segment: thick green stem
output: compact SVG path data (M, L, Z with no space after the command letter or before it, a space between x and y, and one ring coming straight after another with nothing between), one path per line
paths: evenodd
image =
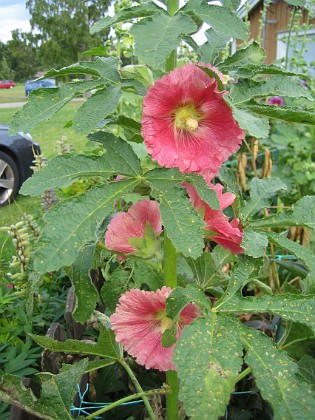
M175 249L168 236L166 231L164 229L164 259L163 263L164 279L164 285L173 288L177 287L177 254ZM166 395L166 420L178 420L178 399L179 383L177 373L174 371L168 371L166 374L166 381L172 391ZM173 50L166 62L166 71L169 72L173 70L176 66L177 58L177 51ZM179 0L167 0L167 12L173 17L179 8Z
M235 381L235 383L237 383L243 379L244 378L251 373L252 373L252 368L249 367L247 368L238 375Z
M125 361L124 359L120 359L119 361L124 368L128 374L136 389L138 393L143 393L143 390L134 373L130 367ZM146 395L145 394L142 398L145 405L147 409L149 416L151 420L155 420L155 416L151 406L148 399Z
M144 397L146 398L147 396L161 394L167 394L168 390L163 388L161 389L157 389L153 390L145 391L135 394L128 396L117 401L98 410L92 414L86 417L88 419L92 419L124 403L135 400L140 398L144 399Z

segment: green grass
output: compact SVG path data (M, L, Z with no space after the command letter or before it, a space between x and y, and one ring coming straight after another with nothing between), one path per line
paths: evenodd
M51 120L43 122L34 128L30 133L35 141L40 145L42 153L46 158L51 158L57 154L57 141L60 141L64 135L68 144L72 144L77 151L83 150L86 143L86 137L83 135L78 135L71 127L64 128L65 123L72 119L75 112L82 103L77 102L71 102L56 114ZM26 197L19 195L13 204L0 208L0 225L1 227L16 223L21 220L24 213L31 214L40 212L40 204L38 198L30 197ZM3 266L3 262L6 267L15 251L10 239L7 234L0 231L0 279ZM17 108L8 108L4 109L0 108L0 124L9 124ZM14 89L11 89L4 93L9 94ZM0 90L0 95L3 93Z
M20 102L24 102L27 100L25 96L25 89L24 84L19 84L14 87L16 88L8 89L0 89L0 104L5 103Z

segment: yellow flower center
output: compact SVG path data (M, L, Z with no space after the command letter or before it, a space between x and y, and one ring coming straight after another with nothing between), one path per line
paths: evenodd
M165 331L166 330L170 328L172 323L172 320L166 316L166 311L164 310L162 310L156 314L155 317L156 320L159 321L160 325L161 332L164 333Z
M176 129L183 129L191 131L196 131L198 127L198 124L200 120L200 115L193 105L189 104L188 104L178 108L175 112L175 117L174 124Z

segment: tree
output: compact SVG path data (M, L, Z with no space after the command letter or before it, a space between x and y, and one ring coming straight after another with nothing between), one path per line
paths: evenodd
M89 1L77 0L27 0L26 5L31 15L30 21L32 28L39 32L40 43L40 61L47 67L62 67L77 61L81 58L81 54L85 51L97 46L101 43L103 38L107 36L107 31L103 31L100 35L90 35L89 29L93 23L103 17L109 6L111 0L93 0Z
M33 78L35 74L39 67L37 47L37 43L38 41L36 35L35 36L31 33L25 33L15 29L12 33L12 40L9 40L6 45L6 52L5 56L7 63L9 67L14 73L14 77L16 81L24 81L27 79Z

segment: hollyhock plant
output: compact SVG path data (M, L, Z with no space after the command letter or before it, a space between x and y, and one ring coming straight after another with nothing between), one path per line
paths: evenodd
M171 326L172 321L166 315L166 300L173 289L164 286L154 292L135 289L128 291L121 296L115 312L110 318L111 324L116 337L116 341L120 343L129 354L136 358L137 363L144 366L148 369L153 368L161 371L176 370L176 366L172 361L174 344L169 347L162 347L162 333ZM178 320L176 324L177 331L176 338L179 339L183 328L194 320L199 314L199 308L193 304L188 304L181 312Z
M227 91L219 91L216 79L207 75L204 71L197 66L189 63L182 67L176 69L155 82L153 86L149 89L144 99L142 122L142 134L148 151L160 165L169 168L178 167L181 172L199 172L210 170L213 175L217 173L223 163L238 149L245 134L233 118L231 110L224 100L223 96Z
M149 258L154 256L159 246L159 242L158 238L162 231L162 224L159 209L159 203L148 199L144 199L131 206L127 212L120 212L116 214L110 222L105 237L105 245L108 249L119 253L128 254L135 254L144 258Z
M238 219L235 218L230 222L228 217L223 212L223 210L232 204L235 199L235 195L231 193L222 193L223 189L223 186L219 184L214 185L210 184L209 187L216 191L220 205L220 210L214 210L200 198L195 189L191 184L185 183L183 185L186 189L194 207L203 217L205 224L205 237L217 243L234 254L239 254L244 252L240 245L243 238L243 234Z

